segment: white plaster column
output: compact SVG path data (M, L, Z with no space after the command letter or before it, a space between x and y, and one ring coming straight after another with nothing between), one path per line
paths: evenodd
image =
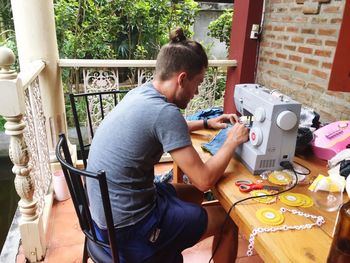
M46 128L51 162L55 161L54 149L56 145L59 132L67 132L65 114L64 99L60 71L58 64L59 57L58 52L54 13L53 0L11 0L19 59L21 71L32 61L40 59L46 63L45 69L39 76L44 115L46 120Z

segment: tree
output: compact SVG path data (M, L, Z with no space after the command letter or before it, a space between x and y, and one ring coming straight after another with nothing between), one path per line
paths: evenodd
M0 3L0 42L2 42L4 43L9 37L13 31L14 28L12 20L12 14L11 9L10 0L2 0Z
M0 46L5 46L13 50L15 54L17 54L17 50L16 46L15 37L14 26L12 16L12 12L11 7L10 0L1 0L0 3Z
M56 22L58 42L61 57L74 58L97 58L101 59L106 58L113 59L150 59L155 57L159 50L160 46L168 41L168 35L170 30L177 26L183 27L188 34L191 35L190 28L193 25L195 16L198 10L198 4L192 0L175 1L163 0L136 0L132 1L126 0L78 0L56 0L55 5Z
M217 19L213 21L209 24L208 29L209 29L208 36L218 39L221 42L225 43L227 49L229 49L230 43L230 36L232 25L232 18L234 14L234 10L232 9L227 9Z

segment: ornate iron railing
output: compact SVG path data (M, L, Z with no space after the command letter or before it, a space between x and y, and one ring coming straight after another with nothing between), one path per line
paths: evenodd
M152 80L156 62L155 60L90 60L60 59L59 66L65 71L63 76L67 76L64 81L67 91L72 92L90 92L127 89L136 87L145 82ZM185 116L190 115L199 110L214 106L221 105L226 77L226 67L236 67L236 60L209 60L209 69L203 82L199 89L199 93L189 104L184 113Z

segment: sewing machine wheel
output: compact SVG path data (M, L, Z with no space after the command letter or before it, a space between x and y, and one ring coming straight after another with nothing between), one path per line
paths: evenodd
M287 111L282 111L278 116L276 120L277 126L283 130L287 131L293 129L297 123L298 119L295 113L291 111L285 110Z

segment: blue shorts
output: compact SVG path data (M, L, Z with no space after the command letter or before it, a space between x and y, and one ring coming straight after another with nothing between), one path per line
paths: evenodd
M168 183L156 183L157 195L156 207L144 218L134 225L116 229L116 237L118 245L119 258L121 263L134 263L138 262L161 263L165 262L174 263L183 262L181 252L185 249L195 245L200 239L206 230L208 218L205 210L199 205L183 201L178 198L174 187ZM97 235L106 241L107 237L106 231L98 229L95 224Z

